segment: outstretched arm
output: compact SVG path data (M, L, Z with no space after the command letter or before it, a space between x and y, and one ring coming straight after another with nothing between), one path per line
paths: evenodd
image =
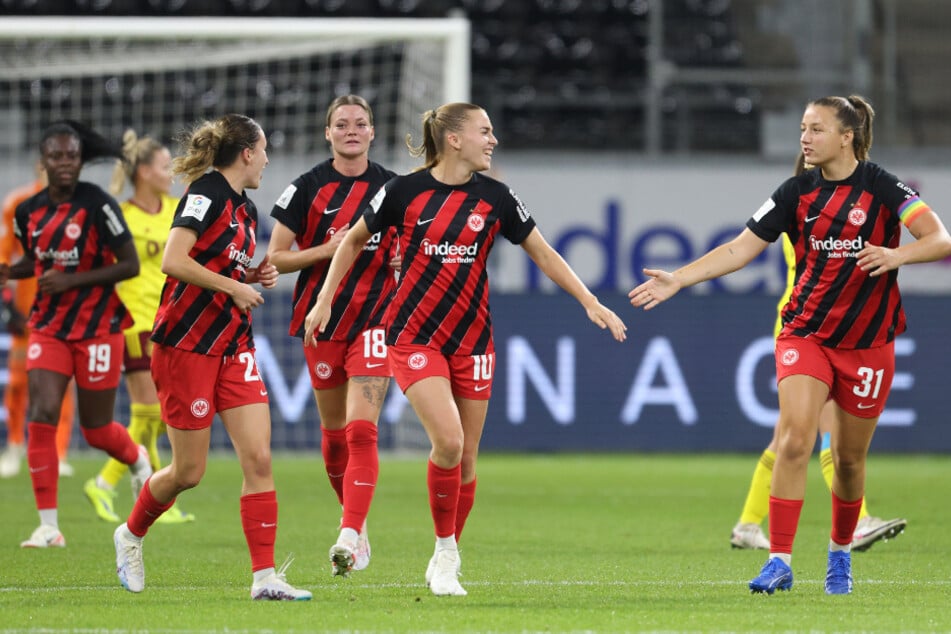
M618 341L624 341L626 337L626 325L614 312L601 304L560 255L550 246L536 227L521 244L523 248L543 273L578 301L585 309L590 320L602 329L609 329L613 337Z
M628 295L634 307L644 307L647 311L670 298L683 288L731 273L742 268L760 254L770 244L753 234L749 229L744 229L739 235L729 242L714 249L697 259L672 273L657 269L643 269L649 279L632 290Z

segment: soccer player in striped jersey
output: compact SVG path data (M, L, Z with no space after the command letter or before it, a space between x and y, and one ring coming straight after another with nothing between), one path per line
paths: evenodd
M277 283L278 271L264 258L256 268L251 265L256 243L257 210L245 192L259 187L267 159L265 134L255 120L233 113L211 122L202 122L183 138L184 153L173 160L174 173L182 174L189 187L186 197L179 202L163 255L162 271L167 275L153 329L152 371L172 451L172 461L153 475L142 488L128 519L114 531L117 573L121 584L129 591L142 592L146 584L141 542L156 518L172 507L178 494L198 485L205 471L214 415L218 413L234 446L243 475L239 514L250 554L252 574L251 598L257 600L310 600L311 593L288 585L284 576L287 564L277 571L273 565L278 512L271 462L268 393L256 366L250 311L265 301L253 283L270 289Z
M88 443L133 468L133 485L140 486L151 473L147 451L133 442L126 429L111 418L120 377L123 346L122 330L132 325L132 317L115 292L115 284L138 274L139 265L130 234L116 201L96 185L78 180L84 164L94 159L119 156L118 150L96 132L74 121L53 124L43 132L40 144L42 163L48 178L48 186L16 207L14 229L25 254L15 265L0 267L0 279L36 276L37 290L27 325L30 329L27 357L29 399L27 456L41 525L20 546L38 548L66 546L58 524L57 499L58 460L55 443L56 427L65 391L75 376L82 432Z
M370 555L366 521L378 477L377 423L391 377L382 318L395 286L394 270L395 230L390 228L375 235L366 245L334 295L331 321L318 337L318 346L303 346L321 423L321 448L327 474L343 510L339 536L330 553L332 574L345 576L352 570L366 569ZM278 199L271 213L276 222L268 246L269 259L281 273L299 271L294 293L289 335L303 338L305 318L326 278L329 263L341 240L382 185L396 174L369 160L369 149L374 136L372 109L364 98L345 94L334 99L327 109L325 135L333 155L294 180Z
M774 433L769 445L762 453L755 467L739 521L732 530L730 540L732 548L749 549L769 549L769 541L764 534L761 525L768 512L770 487L777 446L776 432L778 428L774 426ZM907 520L903 518L884 519L870 515L867 508L867 500L863 497L858 523L853 535L852 550L861 551L867 550L878 541L891 539L901 533L907 525ZM828 401L823 407L819 422L819 429L821 438L820 465L823 478L828 488L832 490L834 469L831 452L831 431L835 414L834 406ZM796 273L796 263L795 250L785 233L782 238L782 246L787 268L787 282L786 289L777 306L778 313L773 337L778 337L782 329L782 311L790 298L795 285ZM796 168L802 170L802 162Z
M396 177L382 188L336 250L323 287L305 321L305 344L313 345L315 336L330 324L333 299L342 278L373 235L389 227L397 227L402 264L396 295L387 310L387 345L394 376L422 422L432 445L426 478L436 539L435 551L424 576L434 595L466 595L458 580L460 561L457 544L475 499L477 455L490 397L495 358L490 315L486 259L498 235L522 247L547 276L578 300L591 320L619 341L625 340L626 327L614 312L603 306L541 234L525 206L510 187L481 173L489 169L497 142L489 116L479 105L450 102L424 114L422 144L410 150L417 156L425 155L425 165L413 174Z
M10 321L5 325L11 336L10 348L8 352L8 378L3 397L3 403L7 411L7 445L0 454L0 478L15 477L19 472L22 458L26 456L25 433L28 395L26 361L29 332L24 323L36 294L37 283L33 276L16 281L11 291L12 297L8 306ZM16 206L48 186L45 172L38 158L35 166L36 178L33 182L17 187L5 197L2 206L2 223L0 227L0 262L8 265L22 256L22 248L14 233L14 217ZM73 475L73 468L67 461L75 412L73 390L66 388L57 427L56 440L60 477Z
M780 412L769 508L770 555L759 575L749 582L750 591L771 593L793 587L792 549L805 493L807 469L823 405L831 398L834 409L831 447L834 469L832 489L832 526L824 591L832 595L852 592L851 547L864 495L866 457L877 420L885 406L894 373L894 338L905 330L905 317L897 284L898 266L942 259L951 255L951 237L939 218L911 187L868 159L874 111L862 97L824 97L807 104L801 123L801 161L815 167L785 181L750 219L741 235L674 272L646 269L648 280L628 293L633 306L652 309L681 289L740 269L786 232L796 251L797 273L794 291L782 314L783 328L776 342L776 363ZM916 239L901 245L901 225Z
M162 467L157 445L158 436L165 432L158 396L150 371L151 347L150 337L165 278L161 270L161 258L179 199L169 194L173 182L170 151L161 142L148 136L139 138L134 130L127 130L123 136L123 159L115 168L110 190L113 195L119 195L128 181L133 187L132 196L120 205L133 238L140 265L139 275L118 285L119 296L132 314L136 324L124 332L125 341L124 370L130 405L129 434L137 443L147 447L153 471ZM120 522L112 507L117 494L115 487L127 471L127 466L111 458L96 477L85 482L84 491L100 518L113 522ZM184 512L175 505L159 517L158 523L181 523L194 520L194 514Z

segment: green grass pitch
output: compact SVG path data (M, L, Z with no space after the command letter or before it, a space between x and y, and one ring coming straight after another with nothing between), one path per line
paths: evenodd
M318 454L281 454L274 457L280 516L275 562L294 552L289 581L314 592L314 601L293 604L251 602L249 562L238 516L240 473L233 455L215 454L200 487L181 496L180 505L199 519L186 526L155 525L145 543L147 590L136 596L121 589L114 574L113 527L97 518L82 494L82 484L102 464L98 454L73 457L78 476L60 481L60 524L68 544L67 549L25 550L17 546L38 524L27 473L0 482L0 631L255 631L426 632L823 631L900 632L951 631L951 481L948 457L872 455L869 465L869 503L872 514L908 518L906 534L853 556L854 590L852 596L826 597L822 587L831 506L815 459L810 467L809 486L794 553L795 584L791 592L751 596L746 586L765 560L763 551L731 551L727 538L739 513L756 455L485 455L480 459L478 496L461 544L464 597L433 597L422 579L434 543L425 485L425 457L384 457L368 528L374 555L369 568L346 579L330 577L327 551L336 536L340 513ZM132 503L123 482L117 509L124 517Z

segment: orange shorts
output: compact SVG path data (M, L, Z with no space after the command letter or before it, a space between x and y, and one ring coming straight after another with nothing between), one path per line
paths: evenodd
M878 418L884 409L894 376L895 364L894 342L873 349L837 349L822 346L810 340L799 337L781 336L776 341L776 361L777 383L787 376L804 375L812 376L829 386L831 399L847 412L861 418Z
M122 333L108 334L98 337L73 341L67 341L34 331L29 334L26 365L27 372L34 369L43 369L74 377L79 388L90 390L102 390L117 389L121 376L124 339Z
M403 392L416 382L424 378L440 376L450 381L453 395L474 400L490 400L495 357L494 352L481 355L444 355L439 351L425 346L411 345L389 346L390 362L394 377Z
M313 389L330 389L344 384L350 377L359 376L392 377L385 340L385 330L382 326L363 331L353 342L331 341L319 341L316 346L304 346L303 349Z
M268 393L258 371L254 351L245 351L233 356L211 356L177 349L173 347L154 344L152 353L151 372L158 392L163 418L168 425L174 428L187 430L204 429L210 426L216 413L237 407L257 403L268 403Z

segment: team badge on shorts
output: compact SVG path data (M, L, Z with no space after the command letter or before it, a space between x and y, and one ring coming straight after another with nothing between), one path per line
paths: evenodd
M210 413L210 404L205 398L198 398L192 402L190 408L191 414L197 418L204 418Z
M428 359L425 353L419 352L415 352L408 357L407 362L408 367L413 370L420 370L424 368L428 365Z
M781 359L781 363L786 366L791 366L795 364L799 359L799 354L797 350L793 349L788 349L783 352Z
M332 369L330 365L324 362L318 362L314 368L315 375L320 379L325 380L329 378L332 373Z
M27 354L30 360L34 360L40 357L42 353L42 348L41 344L37 343L32 343L29 347Z

